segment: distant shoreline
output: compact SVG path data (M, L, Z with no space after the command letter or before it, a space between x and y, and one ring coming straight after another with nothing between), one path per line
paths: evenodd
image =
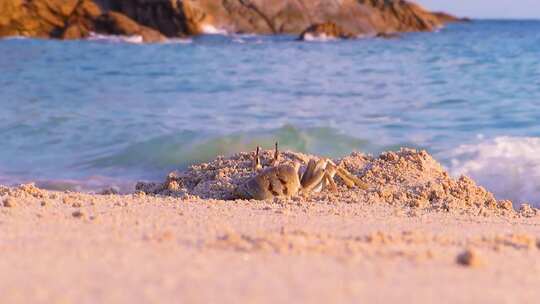
M161 42L169 38L181 38L199 34L224 32L232 33L279 34L299 35L307 29L317 24L326 23L334 23L343 33L349 33L353 36L389 35L403 32L432 31L447 23L467 21L442 12L430 12L412 2L400 1L391 2L380 0L346 2L325 6L325 10L320 10L317 1L303 1L300 7L297 1L285 0L274 2L267 2L259 7L253 4L247 6L240 1L234 0L227 4L217 4L212 0L203 0L196 3L184 1L178 6L172 6L170 1L161 0L140 4L134 1L130 2L113 0L87 0L67 3L60 0L37 0L30 3L24 3L5 1L0 6L0 37L15 36L62 39L79 39L88 37L92 32L100 34L130 36L141 36L143 42L152 43Z

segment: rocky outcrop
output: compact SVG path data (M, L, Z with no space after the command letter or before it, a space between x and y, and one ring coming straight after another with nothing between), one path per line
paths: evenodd
M183 4L187 30L193 33L205 32L205 29L217 28L232 32L245 32L267 34L300 34L313 25L331 22L345 31L354 35L372 35L419 31L431 31L441 27L451 19L431 13L415 3L402 0L343 0L339 1L321 0L274 0L270 1L262 0L184 0Z
M80 39L89 36L91 32L95 31L95 23L98 18L102 15L102 10L94 2L90 1L82 1L73 11L73 13L67 19L65 23L64 27L59 27L57 31L62 33L57 35L64 39Z
M373 23L376 22L372 9L360 4L355 0L332 1L328 0L274 0L270 1L260 0L224 0L220 1L210 0L183 0L186 23L190 32L195 33L205 32L214 28L225 30L229 32L271 34L293 34L298 35L314 24L319 24L331 21L353 35L357 35L374 32Z
M139 25L139 24L123 14L111 11L99 17L96 22L95 26L96 32L113 35L136 36L136 35L141 36L144 42L153 43L166 41L166 37L161 34L160 32L145 26Z
M375 26L378 33L416 32L423 31L432 31L443 26L443 22L436 16L415 3L399 0L394 1L384 0L358 0L359 3L373 9L374 14L378 16L378 20Z
M440 21L445 24L454 23L468 22L471 21L469 18L459 18L455 16L451 15L447 13L441 12L433 12L433 13L439 20Z
M36 0L30 1L17 0L0 2L0 36L25 36L43 38L80 39L88 37L93 32L120 35L142 35L144 42L157 42L165 40L164 36L156 30L140 25L123 14L105 11L96 1L90 0Z
M57 1L38 1L13 0L11 1L0 1L0 36L27 36L43 38L56 37L61 38L69 21L75 22L80 19L78 14L85 13L83 7L87 8L90 14L100 14L100 10L94 2L90 1L79 1L75 0Z
M140 24L158 31L168 37L178 37L185 36L187 32L184 14L184 1L174 0L93 0L98 4L106 11L113 11L121 13L127 16Z
M160 41L167 37L175 37L220 31L239 33L280 34L301 34L309 28L315 29L322 24L332 24L342 33L353 36L364 35L386 35L399 32L420 31L431 31L453 20L452 16L440 13L434 14L413 3L402 0L264 0L11 0L0 2L0 36L25 36L49 38L77 39L86 37L95 31L110 34L142 35L146 42ZM324 31L332 29L320 28Z
M309 41L316 40L341 39L350 39L356 37L351 34L346 32L339 26L332 22L327 22L325 23L317 24L313 25L307 29L300 35L299 40Z

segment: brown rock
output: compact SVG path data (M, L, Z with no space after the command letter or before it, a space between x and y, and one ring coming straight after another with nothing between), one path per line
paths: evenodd
M29 2L21 0L16 0L14 1L0 1L0 36L21 36L44 37L50 37L50 33L55 27L54 23L58 24L58 20L43 4L38 1Z
M314 24L308 28L301 34L299 38L300 40L323 39L350 39L355 37L353 34L345 32L342 28L333 22L326 22L324 23Z
M97 5L91 0L40 0L28 1L16 0L14 1L2 1L0 4L0 36L13 36L13 35L34 37L51 38L81 38L87 35L93 19L100 15L101 11Z
M61 38L66 39L79 39L87 37L91 34L89 33L96 30L94 25L99 16L102 14L102 10L95 3L90 0L85 0L80 3L74 10L70 17L67 21L67 24L64 29Z
M391 39L399 38L400 36L399 34L395 33L379 33L375 36L378 38Z
M443 24L438 17L416 4L411 2L400 0L359 0L360 3L368 7L373 8L378 19L375 23L375 27L377 28L379 33L411 32L422 31L432 31L442 26Z
M103 30L107 34L130 35L142 35L144 42L157 42L165 40L164 36L155 30L140 25L129 18L119 13L109 12L103 15L103 10L98 4L102 5L114 1L92 0L42 0L26 1L19 0L15 1L1 1L0 6L0 36L13 36L18 35L23 36L49 38L78 39L88 37L91 32Z
M441 22L445 24L452 23L466 22L470 22L471 20L467 18L459 18L455 16L442 12L433 12L433 13L439 20Z
M151 1L145 0L94 0L103 8L108 11L111 10L122 13L141 25L151 28L160 32L167 37L179 37L184 36L187 32L185 21L184 6L187 1L165 0L155 0Z
M167 38L157 31L147 27L140 25L128 17L120 13L114 12L109 12L99 17L96 23L96 30L101 33L116 35L120 35L133 36L138 35L142 36L144 42L152 43L165 41Z

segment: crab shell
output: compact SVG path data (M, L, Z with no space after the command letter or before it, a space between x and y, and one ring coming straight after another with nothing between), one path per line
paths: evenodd
M293 165L287 164L271 167L265 169L255 176L251 178L245 183L240 186L238 190L239 194L242 198L260 200L265 200L280 196L293 196L299 193L302 187L300 179L300 163L296 163Z

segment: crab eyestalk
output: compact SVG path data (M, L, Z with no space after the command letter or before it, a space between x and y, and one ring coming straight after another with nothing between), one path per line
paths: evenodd
M278 143L276 140L275 144L274 157L271 163L272 166L276 166L279 162L280 153L278 147Z
M256 147L256 151L252 164L252 169L255 171L259 171L263 168L262 167L259 154L260 152L260 147L258 146Z

